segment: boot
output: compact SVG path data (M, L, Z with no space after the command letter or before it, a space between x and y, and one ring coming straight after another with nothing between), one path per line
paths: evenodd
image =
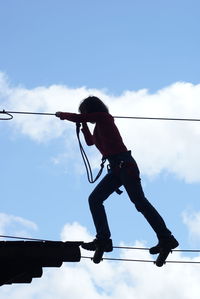
M81 245L83 249L90 250L90 251L94 251L98 248L100 248L105 252L111 252L113 250L112 239L107 239L103 240L99 239L94 239L92 242L84 243Z
M160 253L160 249L162 248L166 248L171 250L172 249L176 248L179 244L177 240L175 239L173 235L171 235L171 236L167 238L163 238L159 240L159 243L155 246L151 248L150 248L149 252L151 253L149 254L158 254Z

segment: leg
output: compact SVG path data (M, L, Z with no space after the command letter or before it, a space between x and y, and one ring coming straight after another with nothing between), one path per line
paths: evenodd
M142 213L157 235L158 239L165 238L171 236L171 233L167 228L164 221L157 211L156 210L145 197L141 184L139 170L136 163L133 158L132 163L122 168L120 173L120 177L123 184L131 200L135 205L137 210Z
M89 203L90 209L93 219L97 234L97 236L96 234L97 239L109 239L111 235L110 232L106 215L105 209L103 203L115 190L121 186L121 184L118 178L111 172L109 172L96 187L89 197Z
M103 203L115 190L121 186L119 179L110 171L96 187L89 197L89 203L90 209L93 219L97 234L96 235L96 239L91 242L82 244L82 248L89 250L95 251L93 259L93 263L99 263L101 260L104 252L109 252L113 250L112 240L110 238L111 234L109 228L105 210Z

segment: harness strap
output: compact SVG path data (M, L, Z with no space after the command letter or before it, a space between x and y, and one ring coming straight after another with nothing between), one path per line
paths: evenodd
M121 188L118 188L114 191L119 195L120 195L124 192L123 191L119 189ZM111 171L110 165L108 163L107 168L107 169L108 174L110 170Z

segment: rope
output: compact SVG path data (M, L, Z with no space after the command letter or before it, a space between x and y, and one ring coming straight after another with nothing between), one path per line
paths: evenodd
M52 116L54 115L55 117L55 113L39 112L35 112L19 111L8 111L2 110L1 112L0 110L0 114L9 114L7 115L11 114L10 115L14 114L18 114L31 115L45 115Z
M186 121L199 122L200 120L200 119L196 118L177 118L161 117L149 117L133 116L114 116L114 118L130 119L143 120L151 120L168 121Z
M198 122L200 121L200 118L179 118L161 117L152 117L134 116L114 116L114 118L122 119L126 119L145 120L149 120L168 121L173 121ZM10 111L2 110L1 112L0 110L0 114L3 114L8 116L8 118L0 118L0 120L11 120L13 117L12 113L13 114L19 114L36 115L40 115L55 116L55 113L37 112L18 111Z
M80 136L80 123L76 123L76 133L79 145L80 152L84 163L87 175L87 176L89 183L93 183L96 182L101 175L103 170L106 159L104 158L102 158L102 163L101 161L100 169L94 180L93 175L91 167L89 160L81 143Z
M115 258L102 258L102 260L115 261L136 262L153 263L155 263L155 261L151 260L135 259L131 259ZM170 261L166 261L165 263L169 263L182 264L200 264L200 261L182 261L178 260L172 261L168 260ZM93 257L80 256L82 257L80 258L89 259L93 259Z
M136 247L122 246L114 246L112 247L116 249L120 249L135 250L144 250L149 251L149 248L140 247ZM180 250L176 249L171 250L174 252L187 252L194 253L198 253L200 252L199 248L198 250L196 249L181 249L183 250L178 249Z
M0 235L0 238L6 238L10 239L9 238L13 239L24 240L32 241L47 242L55 242L51 240L38 239L36 238L23 237L17 236Z

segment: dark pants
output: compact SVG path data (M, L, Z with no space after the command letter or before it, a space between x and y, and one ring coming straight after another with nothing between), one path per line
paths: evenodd
M158 239L170 236L171 232L167 228L164 221L157 211L145 197L144 193L142 189L139 170L137 165L135 161L131 155L130 151L118 155L114 155L108 158L110 165L110 170L106 176L99 183L89 197L89 203L90 209L93 219L97 233L96 237L99 239L105 239L110 238L111 234L109 228L104 206L103 203L116 189L123 185L128 193L130 200L134 203L137 210L142 213L157 235Z

